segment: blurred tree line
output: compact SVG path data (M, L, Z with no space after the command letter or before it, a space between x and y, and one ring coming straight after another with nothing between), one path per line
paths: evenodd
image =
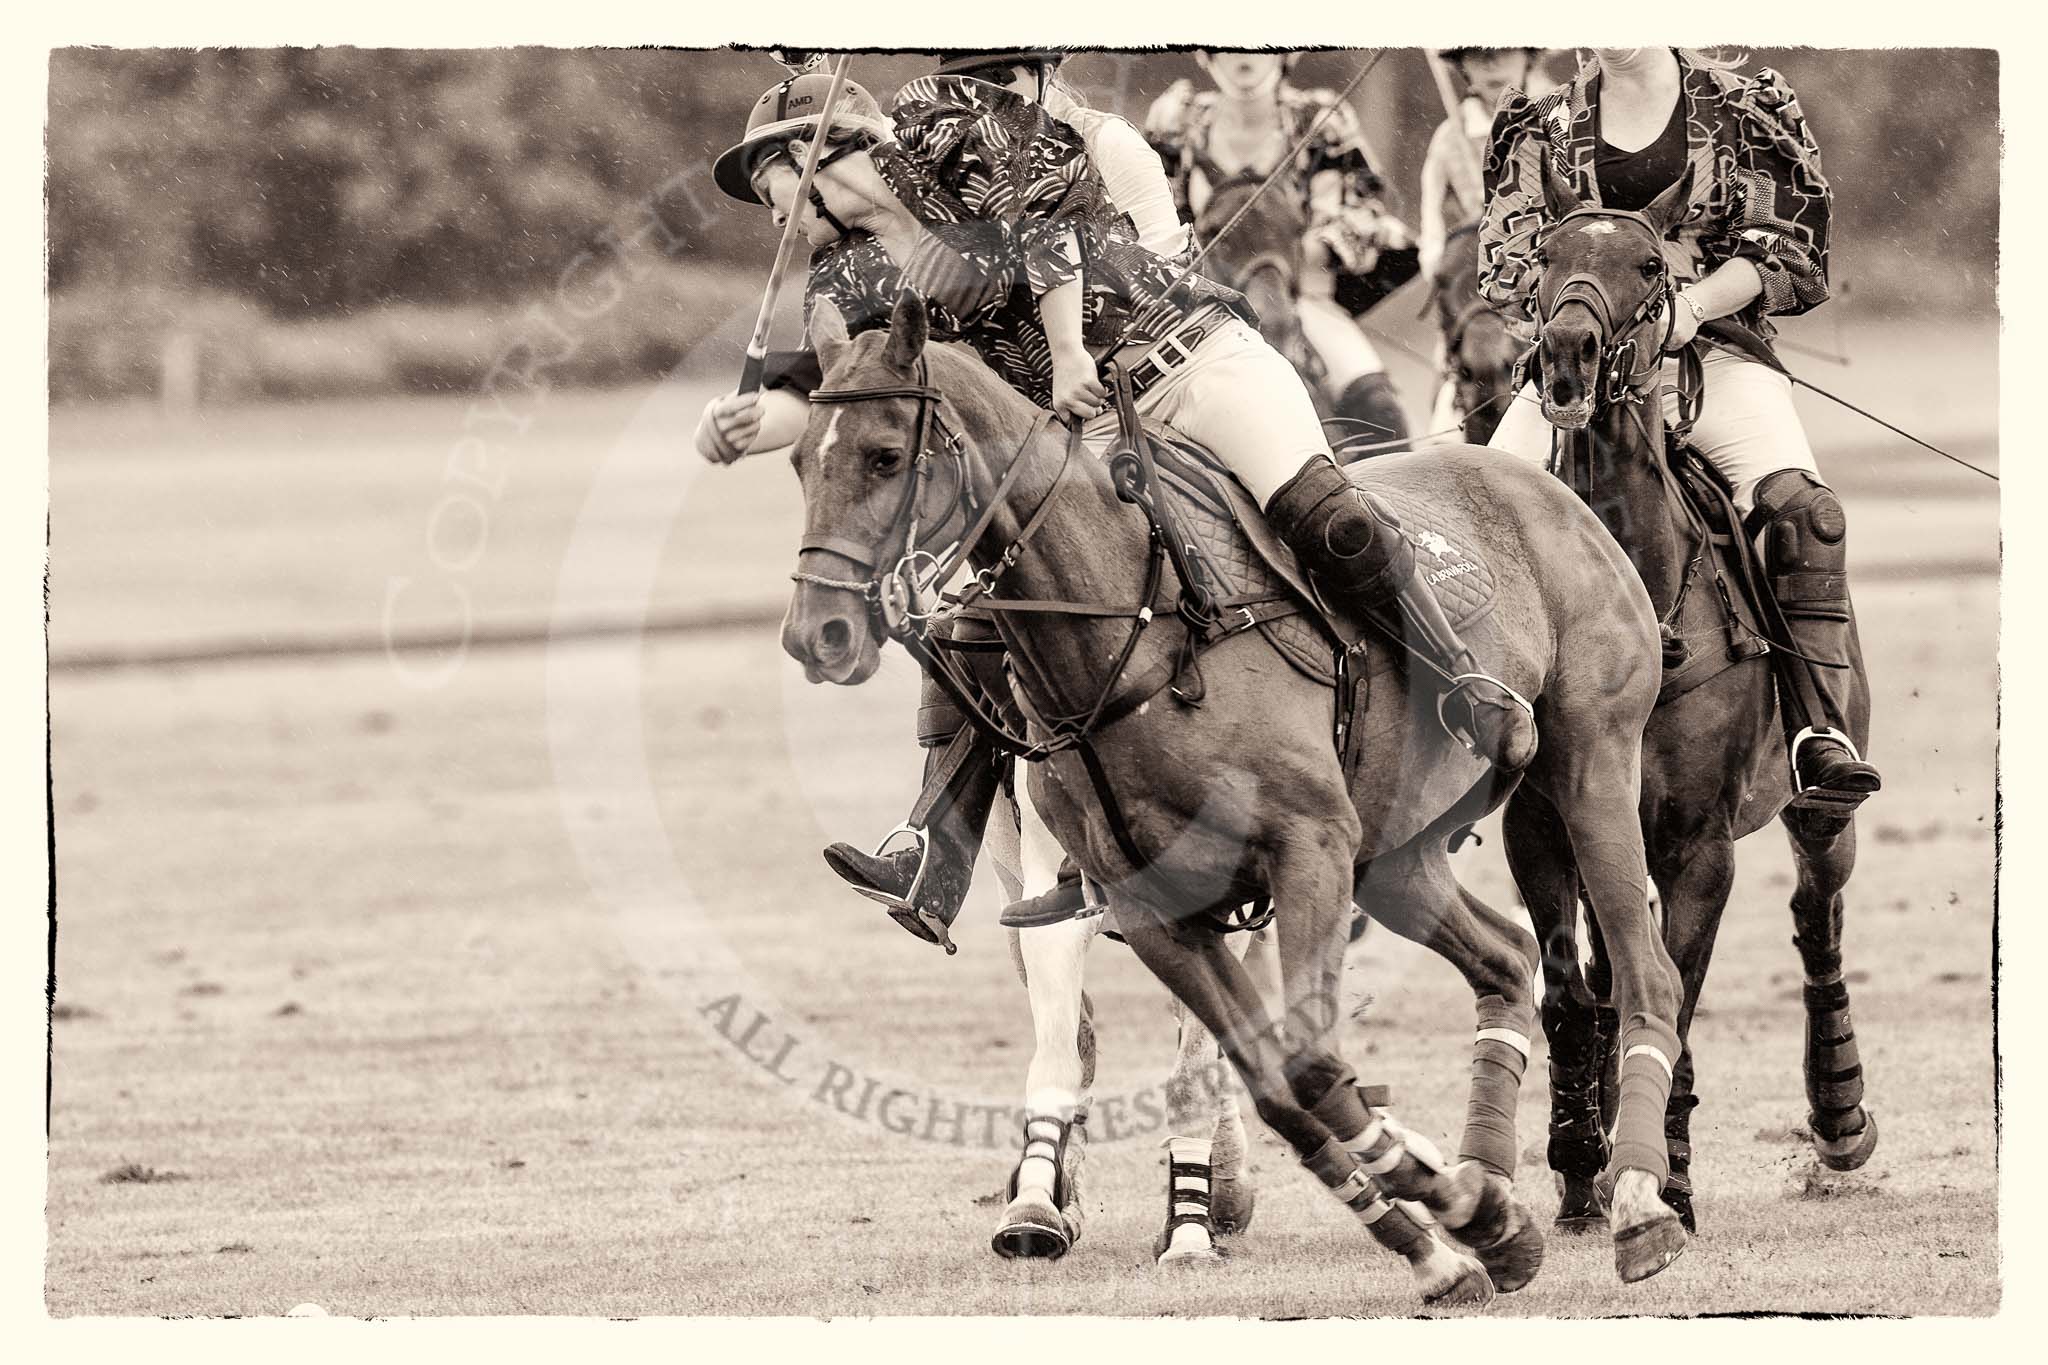
M334 317L384 305L502 304L552 289L580 251L652 211L671 229L666 254L732 283L771 259L775 237L761 213L727 202L710 183L710 159L738 136L753 99L783 73L763 52L531 49L404 51L345 48L240 50L59 50L51 55L47 135L48 269L52 294L136 291L230 297L284 319ZM1776 65L1798 89L1837 190L1837 267L1871 301L1991 297L1998 216L1997 54L1970 50L1757 50L1750 65ZM1410 218L1426 138L1443 113L1419 52L1394 51L1354 94L1401 213ZM1067 76L1093 102L1135 118L1178 76L1201 77L1191 53L1087 54L1070 61ZM929 58L857 56L853 75L885 101L901 82L930 68ZM1364 54L1316 52L1296 69L1296 84L1342 87ZM1570 74L1569 52L1549 58L1554 76Z

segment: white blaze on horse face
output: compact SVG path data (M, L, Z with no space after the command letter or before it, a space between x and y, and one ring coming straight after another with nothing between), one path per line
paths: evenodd
M830 416L826 430L817 448L817 460L821 466L831 453L837 443L837 428L844 409L836 407Z
M1597 220L1584 225L1580 230L1584 235L1610 235L1618 230L1617 223L1601 220Z

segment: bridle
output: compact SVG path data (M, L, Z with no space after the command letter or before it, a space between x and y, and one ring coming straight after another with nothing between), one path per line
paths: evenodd
M1519 384L1510 383L1505 390L1470 410L1462 410L1468 390L1474 383L1462 360L1465 340L1473 325L1484 318L1500 316L1477 290L1476 279L1469 298L1454 310L1449 305L1464 291L1456 287L1464 282L1461 276L1447 274L1441 263L1431 284L1430 297L1419 316L1426 317L1433 303L1443 341L1441 379L1456 385L1461 420L1469 419L1489 407L1497 407L1511 400ZM1476 219L1449 230L1443 246L1442 259L1447 262L1460 241L1477 237L1480 225Z
M1645 416L1647 406L1660 402L1663 358L1675 325L1673 284L1659 226L1641 212L1583 204L1558 219L1550 234L1579 219L1631 224L1642 232L1656 253L1658 269L1644 296L1624 316L1600 276L1577 270L1546 293L1547 273L1537 286L1538 338L1523 361L1526 368L1540 351L1543 334L1562 307L1575 302L1587 308L1600 328L1601 347L1594 397L1595 411L1617 406L1630 418L1667 500L1694 540L1691 560L1679 577L1674 600L1659 621L1667 652L1676 640L1675 629L1688 591L1706 553L1711 536L1697 509L1681 493L1666 458L1663 440ZM1590 428L1561 435L1558 473L1588 505L1593 504L1593 434ZM1680 354L1679 421L1674 428L1681 440L1697 416L1700 364L1696 348L1688 347ZM1644 359L1642 335L1661 321L1662 331Z
M1552 235L1574 221L1591 220L1631 223L1645 234L1656 253L1658 272L1642 299L1616 324L1620 311L1600 276L1586 271L1574 272L1546 297L1537 293L1539 337L1562 307L1575 302L1587 308L1599 325L1602 345L1594 403L1601 408L1614 401L1636 407L1655 395L1664 353L1676 321L1672 313L1672 283L1659 228L1642 212L1583 204L1561 217L1547 235ZM1663 333L1644 359L1639 333L1662 320Z
M988 568L977 570L958 592L939 592L987 535L1026 467L1025 451L1054 420L1041 411L1028 428L987 502L977 499L967 472L968 445L944 418L945 395L929 383L927 361L919 356L915 382L812 390L810 402L830 405L906 399L916 401L915 443L902 497L882 538L872 546L833 534L811 533L802 538L799 559L822 554L846 563L863 577L839 578L800 568L790 576L794 582L861 593L876 634L902 644L992 741L1029 762L1078 746L1093 765L1086 743L1094 731L1126 711L1112 704L1142 633L1152 618L1166 553L1155 535L1140 601L1131 608L1072 602L996 598L994 594L1004 575L1026 551L1068 482L1081 435L1078 428L1067 433L1061 464L1037 506ZM1017 731L982 695L963 664L948 656L976 648L931 633L931 623L938 615L971 607L988 612L1028 612L1131 619L1133 625L1094 703L1069 716L1039 716L1050 737L1035 741ZM935 551L926 544L919 511L926 485L940 465L950 466L956 479L953 507L931 530L938 533L957 521L966 528L951 544Z

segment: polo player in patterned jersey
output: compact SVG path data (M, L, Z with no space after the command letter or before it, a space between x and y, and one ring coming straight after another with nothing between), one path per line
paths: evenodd
M1114 355L1142 382L1138 410L1203 444L1240 479L1325 592L1359 612L1404 625L1414 646L1460 682L1444 700L1454 735L1502 767L1520 767L1534 754L1534 720L1511 691L1480 669L1417 574L1414 550L1390 512L1352 485L1333 460L1312 403L1291 365L1258 335L1242 297L1143 249L1113 208L1076 132L1028 100L993 84L957 76L931 76L906 84L890 111L894 138L883 137L865 91L848 91L853 120L826 134L842 140L820 159L811 204L794 203L803 129L778 116L787 105L788 81L758 102L748 136L718 159L718 183L735 198L772 204L780 220L794 213L815 248L805 306L810 335L883 326L899 290L910 287L928 299L935 336L969 342L997 374L1038 405L1081 425L1085 442L1100 453L1118 433L1097 369L1113 342L1127 337ZM714 460L789 444L804 428L803 406L788 389L816 382L815 361L789 367L773 413L738 395L712 401L699 428L700 447ZM963 853L967 862L939 880L963 896L974 849L963 840L934 839L932 851ZM958 912L958 898L935 909L943 919Z
M1881 787L1880 777L1842 730L1851 670L1809 662L1844 659L1856 628L1846 577L1846 518L1839 500L1823 479L1791 398L1791 383L1770 352L1771 316L1803 314L1826 300L1832 192L1798 100L1782 76L1767 68L1752 76L1689 49L1604 49L1580 68L1571 84L1539 100L1511 92L1496 113L1486 168L1487 206L1480 236L1482 294L1519 330L1533 337L1541 236L1554 220L1544 186L1545 161L1582 202L1637 211L1684 180L1686 196L1662 247L1675 281L1665 373L1666 421L1677 420L1676 355L1709 319L1733 318L1760 351L1756 356L1717 340L1703 355L1701 407L1688 441L1725 479L1751 533L1765 540L1769 583L1791 629L1793 650L1774 651L1788 698L1812 698L1786 708L1796 786L1851 808ZM1532 385L1511 404L1488 444L1538 461L1550 458L1553 434ZM1640 139L1624 137L1622 120L1643 129Z
M1197 222L1212 198L1227 187L1259 181L1288 161L1270 192L1288 197L1308 225L1298 306L1304 338L1315 353L1338 409L1357 414L1394 440L1410 434L1398 397L1378 353L1356 321L1416 272L1417 255L1407 229L1382 202L1386 188L1353 107L1329 89L1295 87L1289 80L1300 53L1199 51L1196 56L1215 88L1198 92L1191 81L1180 80L1152 104L1145 119L1145 134L1164 160L1183 215Z

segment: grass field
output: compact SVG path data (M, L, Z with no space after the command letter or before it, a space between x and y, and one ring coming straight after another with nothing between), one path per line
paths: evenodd
M708 471L683 449L703 386L659 390L557 397L465 448L463 404L421 401L225 411L169 426L139 407L58 412L52 420L52 680L59 917L46 1302L52 1314L267 1315L313 1300L336 1314L1409 1314L1407 1279L1268 1137L1253 1155L1261 1210L1231 1263L1200 1277L1160 1277L1148 1256L1163 1182L1156 1132L1098 1105L1084 1240L1057 1265L1000 1263L986 1249L1012 1132L945 1117L1018 1100L1028 1021L982 879L948 960L836 885L815 852L828 839L872 837L901 817L917 775L906 739L915 672L898 654L866 689L806 688L773 631L798 519L783 465ZM1822 460L1847 499L1887 792L1869 807L1846 939L1858 1026L1884 1144L1862 1172L1821 1174L1801 1138L1800 1011L1782 839L1750 840L1695 1034L1703 1104L1694 1121L1702 1237L1665 1276L1628 1290L1614 1282L1605 1240L1555 1241L1541 1278L1491 1311L1552 1316L1769 1310L1982 1315L1999 1306L1991 973L1998 514L1995 486L1810 408ZM1374 997L1346 1041L1362 1074L1395 1085L1404 1117L1439 1134L1461 1115L1471 1002L1448 967L1379 934L1353 958L1354 991ZM1994 332L1954 328L1933 365L1898 362L1902 333L1852 336L1858 366L1823 379L1974 459L1996 461ZM1168 1062L1172 1030L1157 989L1122 949L1102 944L1091 965L1104 1051L1099 1096L1142 1097ZM1523 1196L1547 1217L1540 1046L1523 1093ZM1465 883L1498 906L1514 900L1493 840L1457 859ZM112 668L114 660L224 651L266 656ZM386 631L420 645L387 658Z

